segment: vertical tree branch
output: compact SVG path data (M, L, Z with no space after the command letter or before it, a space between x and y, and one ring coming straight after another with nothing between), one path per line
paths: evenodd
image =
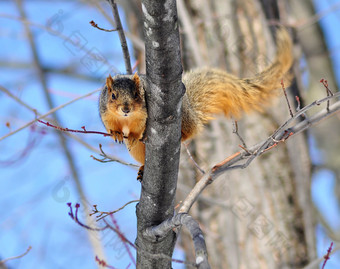
M119 15L117 6L114 0L108 0L112 8L113 14L115 20L116 26L116 28L118 32L123 53L124 57L124 60L127 74L132 74L132 70L131 65L130 56L126 40L125 36Z
M184 93L184 87L181 81L182 72L176 4L176 0L164 0L160 1L144 0L142 4L144 19L144 32L146 40L146 97L148 113L148 119L146 133L146 160L140 202L137 207L137 219L138 227L136 243L138 247L137 254L137 268L171 268L171 261L167 259L160 259L161 256L171 257L176 239L176 234L172 231L158 242L154 243L144 237L144 232L148 227L156 225L173 216L179 162L181 131L181 99Z

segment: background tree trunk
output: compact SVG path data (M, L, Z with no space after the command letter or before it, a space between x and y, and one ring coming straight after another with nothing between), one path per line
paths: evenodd
M299 268L305 265L316 256L314 238L313 221L311 213L310 188L310 163L304 134L263 156L244 170L227 173L211 185L203 194L202 198L191 211L192 216L199 220L206 235L209 258L212 268ZM272 60L275 47L269 26L266 22L265 14L277 14L277 10L269 7L269 1L263 5L258 1L189 1L187 7L190 22L195 26L196 32L192 34L199 45L199 53L205 65L223 68L239 76L252 76ZM241 142L233 132L232 122L223 118L213 122L190 146L197 162L205 169L211 167L236 151ZM253 145L269 136L278 125L289 117L286 101L282 97L278 104L266 113L246 116L239 123L239 131L247 145ZM191 170L195 170L189 158L183 152L182 163L182 175L179 188L184 196L194 183ZM187 67L194 67L189 59L194 58L189 50L190 44L183 41ZM182 240L186 253L192 252L187 240ZM263 11L262 6L267 6L269 11ZM182 40L192 40L185 35Z

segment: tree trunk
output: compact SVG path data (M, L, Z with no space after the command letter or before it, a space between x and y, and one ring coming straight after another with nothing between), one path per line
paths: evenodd
M144 34L147 38L145 42L146 60L145 92L148 115L146 128L145 157L145 165L140 200L137 206L137 237L136 241L137 251L137 268L171 268L171 259L177 236L172 230L163 238L157 238L155 242L151 241L145 234L146 229L159 224L173 216L179 164L181 131L181 107L184 88L181 80L182 72L176 0L158 1L142 0Z
M199 220L206 235L208 254L212 268L298 268L304 266L315 257L314 228L311 212L310 187L310 164L305 135L301 135L261 157L244 170L233 171L222 176L205 191L190 213L195 218ZM186 8L189 16L186 20L193 24L196 32L190 33L183 31L185 66L191 68L198 63L191 60L196 58L191 49L194 45L187 43L192 40L192 34L199 47L199 57L205 65L223 68L236 75L243 76L251 76L262 69L273 57L275 46L261 4L257 1L195 1L186 1ZM240 139L233 132L232 122L218 117L190 146L190 150L200 167L207 169L239 150ZM274 107L262 114L246 115L239 123L239 132L248 146L258 143L270 135L278 125L288 119L289 115L286 103L283 97ZM182 200L195 183L194 174L200 177L187 154L183 151L182 156L181 171L178 200ZM193 259L191 242L183 235L182 242L189 259ZM181 23L186 21L180 16L184 13L179 11ZM276 14L275 7L268 14Z

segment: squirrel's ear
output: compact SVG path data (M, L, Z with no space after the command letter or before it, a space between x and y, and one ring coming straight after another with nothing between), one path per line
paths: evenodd
M138 77L137 71L133 76L132 80L133 80L137 88L139 88L140 80L139 75Z
M111 88L113 84L113 80L110 74L106 79L106 87L107 85L108 89L112 89Z

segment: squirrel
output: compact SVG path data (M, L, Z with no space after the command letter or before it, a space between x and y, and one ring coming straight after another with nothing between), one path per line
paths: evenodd
M211 119L214 114L223 113L228 117L239 118L242 112L248 112L256 110L261 111L263 106L269 102L272 98L278 95L277 89L281 87L281 79L286 78L285 85L289 86L291 78L289 71L293 63L292 48L292 43L288 33L283 27L276 32L277 50L275 61L261 72L250 78L239 78L222 70L211 68L206 68L185 72L182 79L186 89L182 103L182 125L181 130L182 136L181 140L184 141L193 137L202 129L203 125ZM112 78L109 74L99 99L99 108L101 119L108 132L112 134L114 139L125 143L133 158L144 166L145 159L145 146L142 140L146 126L147 116L145 97L145 75L135 75L118 75Z

